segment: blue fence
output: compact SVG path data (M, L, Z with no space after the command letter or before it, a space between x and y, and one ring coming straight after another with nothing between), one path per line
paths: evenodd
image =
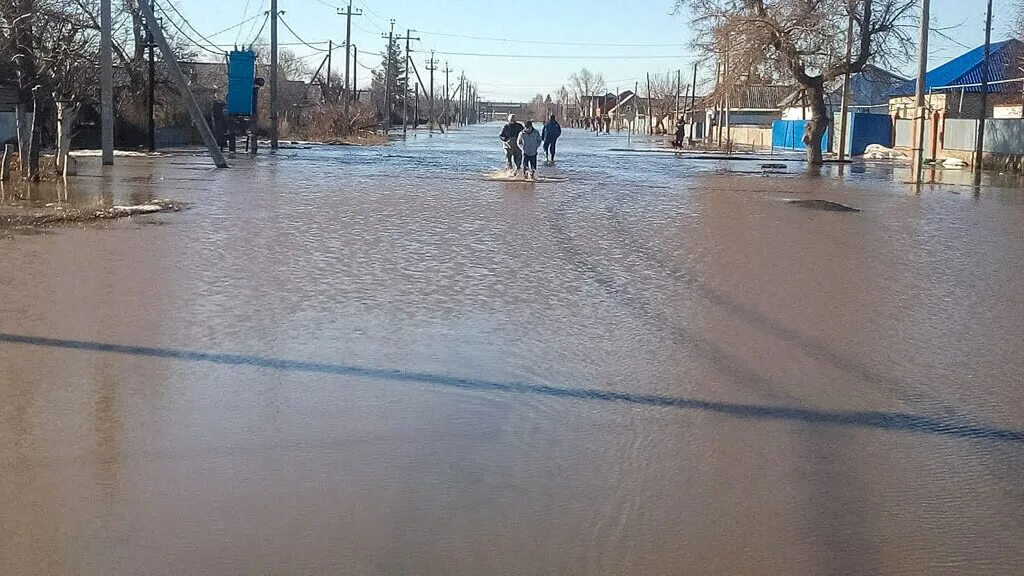
M851 155L863 155L868 145L879 144L886 146L891 146L893 141L893 130L890 116L882 114L850 113L849 127L847 135L847 149ZM772 143L774 148L788 150L804 150L803 136L808 120L778 120L773 123ZM832 150L832 131L831 126L822 140L822 151L826 152Z
M772 142L773 148L791 150L803 150L806 148L803 142L803 137L806 125L810 121L804 120L776 120L772 126ZM828 130L822 140L822 152L830 150L831 146L831 130Z
M867 147L872 144L878 144L888 147L893 144L893 128L891 118L885 114L851 113L847 138L847 149L852 156L863 155Z

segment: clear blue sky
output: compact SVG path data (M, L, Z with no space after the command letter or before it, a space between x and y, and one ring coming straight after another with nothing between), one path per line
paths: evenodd
M354 18L353 41L359 48L361 62L371 66L380 66L379 54L385 43L381 36L395 17L397 33L413 27L422 41L414 43L415 57L422 74L431 48L440 52L534 56L529 58L437 54L442 69L446 60L457 76L461 70L478 83L484 99L524 100L539 92L552 94L572 72L585 66L604 75L611 89L626 89L649 72L663 72L680 68L691 71L695 59L687 45L691 37L685 16L671 16L673 0L644 0L617 3L610 0L552 0L548 2L457 0L354 0L353 7L364 11L362 16ZM932 34L931 66L944 62L984 42L984 0L933 0L933 24L940 32ZM197 29L218 44L252 41L262 21L261 17L241 27L212 36L219 31L269 9L269 0L172 0ZM348 0L278 0L286 22L312 47L288 46L314 67L320 63L319 42L344 40L344 18L335 10ZM1012 16L1008 0L995 0L994 40L1005 38ZM287 45L298 42L282 25L281 42ZM370 73L361 67L357 77L361 86L367 83ZM501 40L463 38L439 34L505 39ZM343 65L344 59L336 52L335 65ZM900 71L912 73L912 62Z

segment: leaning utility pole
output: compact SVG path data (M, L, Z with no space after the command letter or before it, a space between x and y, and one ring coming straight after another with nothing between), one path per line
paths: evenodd
M653 102L651 87L650 73L647 73L647 82L648 104L648 131L649 135L654 135Z
M279 147L279 66L278 43L278 0L271 0L271 64L270 109L271 131L271 149L276 151Z
M199 106L183 73L177 63L175 55L167 41L155 17L151 4L152 0L140 0L138 4L143 14L148 31L152 34L155 42L160 49L172 79L185 103L194 124L201 136L209 151L211 157L218 168L227 168L228 166L217 141Z
M993 8L992 0L988 0L987 6L986 29L984 53L981 69L981 106L976 143L974 165L975 170L974 177L974 182L976 186L980 185L983 171L985 130L988 110L989 66L991 51L992 14Z
M357 45L351 44L352 52L352 66L351 70L352 74L351 89L352 87L351 98L346 98L352 102L358 101L358 87L357 83L358 67L358 49ZM346 77L346 85L348 84L348 80Z
M112 39L112 15L111 0L101 0L101 39L100 62L101 110L101 127L102 165L108 166L114 164L114 148L113 75Z
M922 0L920 27L918 72L916 81L914 135L915 139L912 164L911 183L921 183L924 150L925 114L925 97L928 54L930 7L930 0Z
M439 69L437 67L437 62L434 57L434 51L431 51L431 57L427 64L427 69L430 73L430 78L429 83L430 88L429 97L429 106L428 119L430 131L432 132L434 127L435 97L434 96L434 72Z
M351 73L350 66L351 42L352 16L357 16L362 15L362 11L357 9L353 11L351 0L350 0L347 9L342 13L339 9L339 14L346 16L346 41L345 39L346 53L345 80L343 93L344 105L344 114L347 121L350 115L350 105L351 99L350 84ZM354 84L351 88L354 89Z
M848 128L848 115L850 95L850 74L848 70L844 75L841 99L840 122L840 129L838 155L839 162L844 162L846 157L846 144ZM847 1L848 19L846 37L846 53L845 60L846 66L849 66L852 56L854 21L854 0Z

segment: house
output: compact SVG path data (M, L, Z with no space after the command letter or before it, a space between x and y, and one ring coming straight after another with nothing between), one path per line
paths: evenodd
M876 66L869 64L861 71L850 76L850 101L848 105L851 112L863 112L887 114L890 94L909 82L906 78ZM799 90L786 99L782 112L782 120L806 120L812 116L810 108L803 100L803 91ZM825 98L830 117L835 118L841 112L843 80L841 76L827 86Z
M984 54L984 45L970 51L928 72L925 78L926 105L929 110L943 118L978 118L981 114L981 85ZM991 44L988 68L989 92L986 115L992 117L996 107L1003 109L1009 106L1020 106L1022 102L1022 82L1014 80L1024 76L1021 68L1024 63L1024 42L1013 39ZM906 81L890 93L889 113L897 118L912 118L915 103L916 81Z
M1024 85L1020 79L1024 74L1024 42L1012 39L991 44L987 68L984 59L984 46L978 47L928 72L925 77L925 105L928 112L924 135L924 151L926 158L932 159L973 150L976 128L972 121L981 117L1020 118L1024 101ZM914 148L915 82L909 80L891 93L888 108L894 124L894 147L908 149ZM982 71L987 71L988 84L986 106L982 108Z

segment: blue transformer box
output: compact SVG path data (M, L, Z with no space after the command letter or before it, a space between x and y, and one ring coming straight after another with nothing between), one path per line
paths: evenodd
M253 105L253 92L256 75L256 54L252 51L231 51L228 58L228 72L227 115L250 116L254 114Z

